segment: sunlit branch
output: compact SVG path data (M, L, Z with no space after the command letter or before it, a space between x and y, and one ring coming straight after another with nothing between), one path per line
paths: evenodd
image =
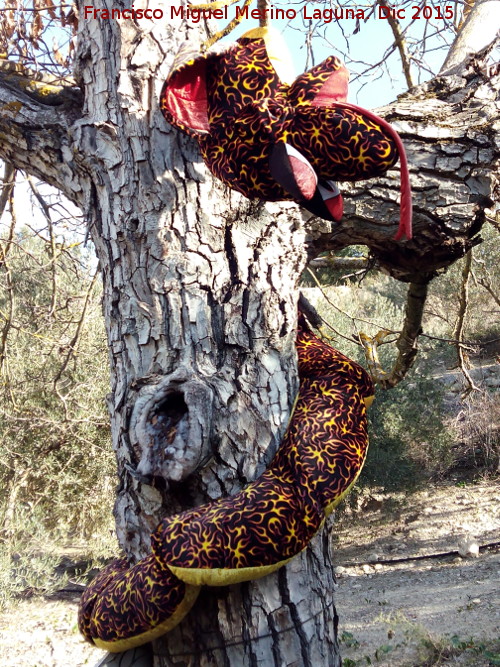
M387 372L383 371L378 358L377 349L390 332L384 329L378 332L375 337L369 337L364 334L360 334L360 339L363 344L368 363L373 367L373 377L376 382L386 389L394 387L402 381L412 366L418 353L417 340L422 331L423 312L427 296L427 283L410 283L407 296L403 328L396 343L398 355L391 371Z
M244 15L243 12L238 16L231 20L222 30L217 32L203 42L201 49L203 51L208 49L214 44L218 41L232 32L233 29L239 25L243 19ZM253 0L245 0L243 5L242 10L250 5Z
M342 270L359 271L363 269L374 268L371 260L366 257L339 257L332 254L328 254L330 255L318 257L310 261L309 266L312 268L328 268L334 270Z
M474 0L466 18L453 43L442 66L440 73L444 73L462 63L471 53L478 53L498 42L499 36L499 28L498 15L500 3L496 0Z
M464 0L464 5L463 9L462 16L459 23L458 22L457 30L460 30L463 26L466 19L475 3L476 0Z
M412 88L414 85L411 74L410 67L410 58L408 53L405 39L399 21L389 12L387 19L392 30L395 39L395 43L399 52L406 81L408 88ZM378 0L379 6L388 8L389 6L386 0Z
M464 264L461 277L461 281L459 291L459 298L458 303L459 307L457 319L453 333L453 337L459 341L463 341L463 335L468 306L469 280L470 280L472 263L472 250L465 255ZM467 369L467 357L463 345L456 345L456 349L459 366L467 384L466 395L473 391L481 391L475 384Z

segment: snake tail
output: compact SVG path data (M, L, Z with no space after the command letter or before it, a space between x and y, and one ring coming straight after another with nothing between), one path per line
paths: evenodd
M368 448L366 409L374 394L372 379L362 367L314 335L300 314L296 343L300 384L292 415L281 444L268 469L238 493L163 519L152 534L152 553L131 568L125 558L114 561L99 574L82 596L79 615L80 631L93 643L112 652L121 652L150 641L169 631L182 620L195 601L200 585L222 586L259 578L276 571L304 549L321 527L326 517L348 492L360 474Z
M181 581L165 566L158 562L154 555L149 555L131 568L125 558L114 560L93 580L82 596L78 616L79 629L86 639L98 647L114 653L122 652L149 642L172 630L188 613L196 600L200 587L191 586Z

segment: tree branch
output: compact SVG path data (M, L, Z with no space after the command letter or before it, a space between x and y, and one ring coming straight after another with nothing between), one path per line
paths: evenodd
M464 264L461 277L461 281L459 293L459 310L457 319L453 333L453 337L457 340L456 348L459 366L468 386L465 393L466 395L475 390L479 391L468 371L467 367L467 357L463 344L462 346L464 328L468 305L468 295L469 281L471 273L472 261L472 250L465 257Z
M489 73L477 64L479 56L475 56L456 74L436 77L401 97L395 103L377 111L398 129L404 142L410 166L414 205L413 225L414 229L413 240L402 243L393 240L399 217L399 173L392 170L383 178L352 184L342 184L345 206L345 217L336 226L312 218L309 227L309 260L328 250L337 251L352 244L366 244L382 267L394 278L408 282L426 283L439 271L453 263L481 241L479 234L489 209L498 198L500 190L500 131L497 120L500 115L500 77L497 72Z
M73 87L61 88L48 83L37 81L19 73L17 66L11 68L12 63L0 59L0 157L10 163L17 169L21 169L62 190L67 197L76 204L81 204L81 194L76 176L79 169L74 159L70 130L71 125L80 116L81 100L79 90Z
M464 0L464 3L462 15L459 22L458 23L457 27L458 31L461 30L470 12L476 1L477 0ZM458 12L458 8L457 7L456 12Z
M3 380L9 383L8 377L7 360L7 347L8 335L11 328L14 317L15 300L14 297L14 285L12 275L8 261L8 256L14 235L16 222L15 216L12 211L11 220L6 239L0 239L0 268L5 274L5 282L4 289L7 311L0 333L0 374L6 377ZM6 164L5 176L8 177L8 169ZM9 202L12 204L11 197Z
M493 288L490 281L483 277L475 278L476 283L484 288L493 299L498 306L500 306L500 298Z
M478 53L498 38L499 32L500 0L477 0L470 8L466 19L461 26L456 38L450 49L439 74L446 74L460 66L469 57L473 54Z
M382 370L378 357L377 348L383 342L384 338L392 332L384 330L380 331L375 337L371 338L360 332L359 337L365 349L366 358L375 381L385 389L393 388L402 381L412 366L418 353L417 340L422 331L423 312L427 296L427 283L410 283L408 291L403 328L396 343L398 355L393 367L389 373Z
M8 162L5 162L3 179L2 188L0 195L0 219L3 214L8 203L11 199L14 188L16 175L16 170L12 164Z
M410 64L410 59L401 27L400 22L389 13L388 21L393 33L395 40L395 45L397 46L400 56L406 82L409 89L413 87L414 83L411 75ZM378 0L378 4L382 7L388 7L389 5L386 0Z

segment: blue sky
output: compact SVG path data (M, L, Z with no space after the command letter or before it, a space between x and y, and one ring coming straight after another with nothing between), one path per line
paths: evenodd
M284 35L291 53L297 73L304 71L307 55L305 42L308 26L314 23L317 32L311 43L316 63L331 54L339 56L347 65L351 73L349 100L369 108L374 108L390 102L407 89L399 55L396 51L385 59L385 53L394 40L389 22L376 14L370 16L370 3L343 2L342 5L364 12L364 19L357 20L344 17L330 23L319 20L309 20L315 10L329 5L308 1L304 13L302 2L272 2L274 9L294 9L296 17L289 19L277 18L270 23ZM426 39L426 53L423 58L424 69L412 68L415 84L432 77L431 70L436 73L444 61L447 50L445 39L449 42L453 37L450 31L445 35L440 33L444 27L443 12L448 3L429 3L426 13L432 13L428 19L423 17L417 6L426 4L419 1L413 4L392 3L399 11L403 10L405 17L400 20L407 32L408 43L419 58L424 39ZM232 40L247 30L258 25L258 20L247 19L226 39ZM362 77L358 76L365 70L380 62L384 64ZM234 16L234 6L229 9L229 17ZM340 9L340 4L332 3L332 7ZM217 21L221 27L226 21ZM412 20L413 15L419 17Z
M315 34L311 44L316 64L333 53L346 63L351 74L349 101L374 109L390 102L407 89L399 55L397 50L385 58L386 52L394 42L394 37L388 21L371 10L374 0L288 0L270 1L271 8L291 11L296 16L290 19L276 18L270 23L284 35L294 63L297 74L305 70L307 59L305 41L308 29L313 25ZM411 67L415 83L420 83L439 71L448 49L446 42L450 43L454 37L451 31L445 31L445 13L456 7L456 0L395 0L390 4L405 18L400 18L409 47L424 64L424 68ZM325 8L341 9L343 6L365 15L358 20L344 17L328 22L311 18L315 11ZM258 20L251 18L242 22L225 40L233 40L249 29L258 26ZM243 7L243 0L238 0L237 4L227 8L229 19L235 15L236 6ZM225 26L227 20L218 20L218 28ZM258 8L255 0L250 4L250 10ZM209 0L191 0L193 5ZM425 19L423 7L430 16ZM383 63L374 69L376 63ZM149 4L154 8L154 0ZM166 0L167 8L170 0Z

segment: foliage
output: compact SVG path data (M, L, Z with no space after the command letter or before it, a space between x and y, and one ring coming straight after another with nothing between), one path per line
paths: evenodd
M452 434L443 419L442 407L444 389L438 386L430 379L420 376L408 385L399 385L391 391L380 392L377 397L376 407L370 411L370 452L364 472L364 482L383 486L387 489L405 487L410 487L422 479L422 472L434 475L451 464L451 454Z
M23 505L16 512L16 526L10 524L9 534L4 533L0 542L0 610L8 606L12 598L22 596L26 597L40 592L49 593L58 588L63 587L66 581L65 575L57 573L57 567L61 561L60 553L54 548L65 536L61 536L56 530L48 530L44 524L43 508L32 511L29 506Z
M477 665L476 658L482 659L480 664L499 665L498 642L482 641L471 637L464 639L456 635L451 636L446 635L440 636L433 633L423 626L408 619L403 614L396 614L387 620L393 624L401 626L408 640L416 642L420 652L419 664L423 667L437 667L444 665L461 655L460 664ZM488 661L483 664L482 660Z
M4 590L15 590L24 581L27 587L39 588L41 571L51 572L58 559L46 555L62 545L84 543L88 555L105 550L112 537L112 504L114 492L114 463L110 445L108 417L104 399L109 381L104 329L100 305L100 287L91 255L71 233L63 240L57 238L56 227L46 223L42 228L17 230L12 218L8 226L4 224L0 241L0 493L0 555ZM9 560L15 565L13 571L3 569Z
M453 337L459 306L458 293L464 259L431 283L416 363L405 381L390 390L377 389L376 400L370 411L370 450L361 483L382 486L388 489L415 484L432 476L441 476L458 466L467 468L471 471L497 470L500 450L499 426L500 422L500 399L498 391L473 392L462 399L458 393L450 394L446 378L451 370L460 376L457 357L457 345ZM365 364L364 354L357 340L359 331L372 336L383 328L393 332L379 350L382 367L387 370L391 369L396 353L394 345L404 317L406 286L374 271L365 272L356 280L351 276L339 286L339 274L324 268L321 277L336 284L320 289L309 287L315 282L306 277L304 292L326 321L324 331L333 337L333 344L350 356ZM497 230L487 226L484 230L484 243L474 250L470 285L466 310L464 343L470 354L466 357L470 364L494 362L495 342L500 334L498 327L499 302L497 293L500 261Z
M472 637L464 639L457 635L437 635L431 632L424 626L411 620L401 612L397 612L381 617L389 626L388 639L392 640L395 628L400 629L406 638L403 644L414 647L419 654L418 661L419 667L436 667L447 664L456 664L455 659L460 657L459 664L472 666L485 665L500 665L499 643L497 641L479 640ZM361 645L351 632L344 631L339 638L340 644L350 649L356 650L359 655L354 658L344 658L343 663L344 667L360 667L364 665L378 665L389 654L394 650L400 648L401 644L383 644L377 648L372 656L361 653Z
M473 250L471 276L466 315L467 355L473 359L480 356L493 358L500 347L500 329L498 325L500 314L500 261L498 239L498 230L492 225L485 225L482 231L483 242ZM433 281L430 295L426 307L429 332L437 336L450 337L453 332L457 315L457 295L465 259L461 259ZM453 359L453 346L448 345L449 352L448 359Z
M498 392L489 391L481 393L474 393L465 399L454 421L454 429L456 436L454 462L454 472L463 474L467 479L471 470L500 471L500 400Z

